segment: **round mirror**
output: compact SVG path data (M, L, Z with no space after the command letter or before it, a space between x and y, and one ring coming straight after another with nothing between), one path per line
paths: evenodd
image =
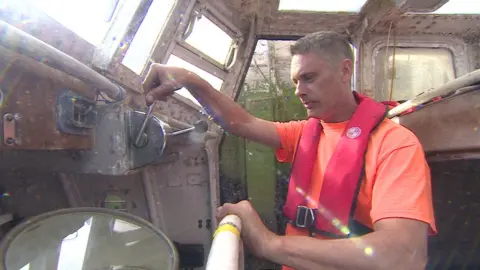
M0 245L1 269L6 270L143 270L178 270L178 256L174 244L160 231L147 221L133 215L119 211L101 208L71 208L45 213L30 219L15 228L4 237Z

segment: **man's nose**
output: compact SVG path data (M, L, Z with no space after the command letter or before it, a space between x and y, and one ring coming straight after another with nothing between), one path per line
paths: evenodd
M295 94L297 97L301 97L305 95L306 95L306 90L304 86L299 83L296 85Z

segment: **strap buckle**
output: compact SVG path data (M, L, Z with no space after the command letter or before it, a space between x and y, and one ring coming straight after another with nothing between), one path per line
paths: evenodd
M300 228L308 228L314 225L317 213L316 210L305 206L299 205L298 207L297 205L296 217L293 225Z

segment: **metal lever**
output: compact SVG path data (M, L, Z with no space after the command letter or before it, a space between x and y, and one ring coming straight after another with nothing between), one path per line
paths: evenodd
M155 106L156 101L154 101L150 106L149 104L148 110L146 114L146 116L138 133L134 142L134 145L138 147L142 147L140 143L143 136L145 136L144 133L146 127L150 118L152 113Z
M195 131L199 133L206 133L204 132L208 131L208 125L206 121L198 121L192 127L188 128L182 130L169 133L165 134L168 136L174 136L184 134L190 132Z

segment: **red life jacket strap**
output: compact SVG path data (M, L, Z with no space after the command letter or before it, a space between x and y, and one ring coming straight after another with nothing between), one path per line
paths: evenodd
M286 216L291 220L296 219L297 213L297 207L306 205L307 196L314 165L317 157L317 153L321 132L323 128L319 121L314 118L310 118L307 122L304 128L299 142L296 151L292 167L292 172L290 178L286 202L283 209ZM298 214L302 215L304 214L300 213Z
M307 228L315 227L316 231L322 231L328 234L344 237L350 235L350 225L355 209L357 196L364 173L365 156L371 132L381 123L387 112L387 106L354 92L355 97L359 105L344 131L325 171L320 199L307 197L314 165L316 161L319 141L323 128L317 119L309 119L304 128L297 149L293 163L286 203L284 207L284 215L292 221L294 226ZM318 203L318 209L308 209L306 200L312 200Z
M352 221L355 210L358 193L364 176L365 160L365 156L371 133L385 117L387 111L386 106L368 98L364 98L360 104L356 112L348 123L327 166L324 176L323 183L319 199L319 204L318 214L315 224L317 228L330 233L340 235L351 235L349 225Z

